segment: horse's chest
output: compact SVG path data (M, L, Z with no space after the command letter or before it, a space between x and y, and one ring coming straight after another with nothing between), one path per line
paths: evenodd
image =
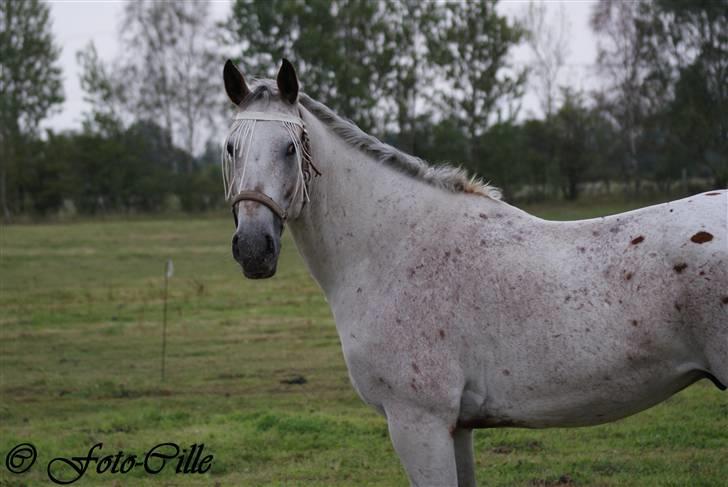
M457 401L463 385L461 368L453 349L447 342L447 335L444 329L428 330L415 330L401 319L398 324L395 317L394 325L373 335L350 333L347 338L342 338L342 345L351 381L358 393L365 401L381 410L384 405L394 400L411 399L420 404L430 404L435 407ZM372 328L378 328L377 324L372 324Z

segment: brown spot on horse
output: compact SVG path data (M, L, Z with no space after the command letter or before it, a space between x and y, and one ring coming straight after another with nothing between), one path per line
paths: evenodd
M722 194L719 192L709 192L711 193L706 193L705 196L710 196L718 195Z
M639 236L631 240L631 244L633 245L637 245L644 241L645 239L645 237L643 236Z
M679 263L681 264L676 264L673 268L675 272L679 274L683 272L688 266L686 263Z
M709 233L704 231L700 231L691 237L691 241L698 244L702 244L710 241L713 239L713 235Z
M440 329L439 331L439 335L441 339L444 339L445 335L445 333L443 329Z

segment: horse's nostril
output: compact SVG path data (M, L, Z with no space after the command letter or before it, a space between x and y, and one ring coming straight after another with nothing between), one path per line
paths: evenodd
M266 235L265 240L266 238L267 250L270 253L274 253L275 249L275 242L272 236L268 235Z
M232 252L233 256L236 260L239 259L238 239L238 235L237 234L233 236L232 241Z

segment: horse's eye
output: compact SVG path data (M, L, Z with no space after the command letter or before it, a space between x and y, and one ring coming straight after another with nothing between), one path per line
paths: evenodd
M234 156L234 147L232 141L231 141L227 143L226 149L228 153L231 157Z
M295 145L294 143L290 143L285 154L289 156L295 154L296 150Z

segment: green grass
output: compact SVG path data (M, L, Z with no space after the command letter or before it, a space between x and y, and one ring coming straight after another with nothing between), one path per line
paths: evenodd
M175 475L171 466L155 477L137 469L128 475L87 473L79 485L157 485L161 482L177 485L406 485L405 475L388 439L385 421L361 402L349 382L333 321L322 295L305 270L289 238L285 240L277 277L263 281L246 281L230 257L231 220L212 219L141 220L1 227L0 243L0 485L48 484L44 466L55 457L84 455L94 443L103 442L103 454L141 454L161 442L175 442L183 446L201 442L214 457L212 471L201 475ZM598 427L536 431L512 429L478 431L476 435L477 474L481 485L555 485L569 480L578 485L722 485L728 477L728 397L704 380L651 410L619 422ZM160 383L162 274L166 258L174 258L176 273L170 284L167 381ZM26 475L12 475L5 470L4 457L13 446L27 440L37 447L40 459ZM579 206L560 205L527 209L546 217L581 218L630 209L623 205ZM302 385L281 383L299 374L308 380Z

